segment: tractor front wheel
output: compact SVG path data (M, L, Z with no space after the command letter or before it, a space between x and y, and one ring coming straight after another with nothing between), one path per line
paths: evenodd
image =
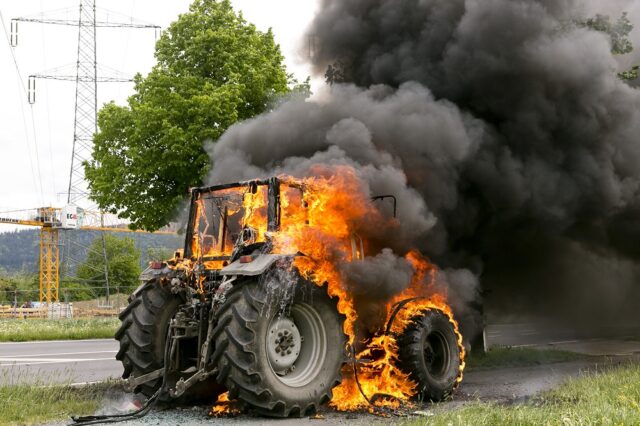
M462 372L460 356L463 349L457 338L454 327L450 320L443 312L433 309L425 310L411 318L410 322L397 339L399 350L398 355L401 369L410 375L411 379L418 384L416 396L421 400L437 402L447 398L453 391L457 385Z

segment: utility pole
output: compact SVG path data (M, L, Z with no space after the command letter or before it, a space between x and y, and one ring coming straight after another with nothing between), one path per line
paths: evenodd
M107 254L105 233L103 230L101 233L104 264L104 270L106 290L106 304L109 305L109 291L110 293L109 284L109 274L108 269L109 267ZM104 227L104 215L101 215L101 226Z

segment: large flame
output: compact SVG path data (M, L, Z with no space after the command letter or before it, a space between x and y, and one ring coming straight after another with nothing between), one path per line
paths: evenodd
M351 344L355 343L355 324L358 316L340 270L340 265L361 258L359 240L363 239L363 247L367 246L366 235L357 233L365 223L381 226L396 226L395 218L385 218L371 201L365 186L351 167L315 170L317 176L300 181L305 189L302 202L289 200L291 191L282 191L283 206L281 231L274 237L274 247L277 252L286 253L302 252L305 256L295 257L294 265L303 275L319 285L328 284L329 295L339 297L338 310L347 317L343 328ZM362 392L358 388L351 366L345 366L343 373L343 383L334 389L331 405L343 411L367 407L372 403L394 408L401 402L406 402L416 393L416 384L397 367L398 362L397 347L393 334L384 335L382 329L380 334L369 341L365 349L356 354L356 359L363 362L358 365L358 377ZM434 293L434 287L428 284L434 281L436 268L416 251L410 251L404 255L415 271L409 287L386 303L387 320L389 320L396 302L412 298L416 298L397 312L391 331L395 333L401 333L414 316L427 309L437 309L447 315L455 330L462 350L460 373L457 380L462 380L462 371L464 367L464 350L462 346L462 338L444 293ZM376 394L383 397L372 400ZM282 176L284 182L291 179Z
M390 333L386 335L382 329L367 342L356 342L356 322L358 318L353 298L346 289L345 277L340 267L348 262L356 262L362 259L369 243L366 229L397 226L397 218L384 216L371 201L368 187L358 176L354 169L346 166L333 167L319 166L310 178L296 179L281 175L281 229L272 235L265 233L267 221L266 210L267 198L264 186L254 193L247 189L242 189L241 206L237 211L226 210L227 215L242 214L242 225L257 229L257 242L270 239L275 253L292 254L303 253L295 258L293 264L302 275L319 285L327 284L329 295L338 297L338 311L346 316L344 331L351 345L366 344L356 355L358 376L357 382L351 365L344 366L343 382L333 390L331 405L340 410L351 410L369 407L373 405L394 408L409 401L416 392L416 384L398 368L398 349L394 335L402 332L415 316L428 309L435 309L444 313L454 327L461 350L460 370L456 381L461 381L464 367L464 351L457 323L447 302L447 295L435 290L436 268L415 250L403 254L415 272L406 289L385 303L387 321L394 315ZM205 200L198 200L196 222L204 226L193 239L193 252L206 256L230 255L233 244L222 245L214 238L207 244L208 225L203 214ZM412 299L394 313L396 303ZM220 264L212 262L206 267L214 267Z

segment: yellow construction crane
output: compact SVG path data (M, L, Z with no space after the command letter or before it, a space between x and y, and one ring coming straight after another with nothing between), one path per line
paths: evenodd
M120 220L114 215L85 210L76 206L67 206L63 208L45 207L29 210L21 210L19 217L0 217L0 224L9 224L40 227L39 256L39 300L48 304L59 302L59 269L60 265L59 246L59 230L76 230L147 233L149 232L129 229L127 224ZM176 234L168 228L166 230L156 231L155 234Z

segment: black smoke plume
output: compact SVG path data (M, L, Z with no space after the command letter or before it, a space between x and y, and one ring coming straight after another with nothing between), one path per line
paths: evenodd
M576 24L593 5L567 0L323 0L309 31L316 47L313 58L316 73L329 75L334 84L314 101L289 100L271 112L233 127L211 148L213 167L209 181L220 182L284 172L306 177L314 164L354 166L372 194L393 193L398 196L400 229L381 238L381 246L399 254L416 246L447 271L442 274L459 313L477 298L476 275L491 307L504 314L540 313L585 324L603 320L638 319L640 239L640 92L616 78L616 63L606 36ZM381 295L390 292L383 282L377 285ZM395 288L394 278L387 285Z

